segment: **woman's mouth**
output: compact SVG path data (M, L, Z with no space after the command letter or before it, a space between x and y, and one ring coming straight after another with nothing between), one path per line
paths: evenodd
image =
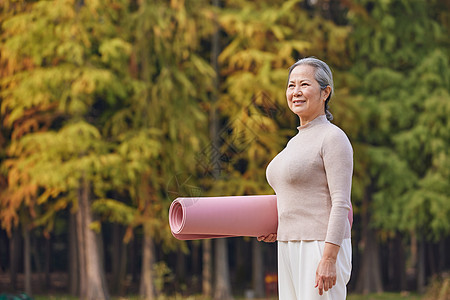
M295 105L300 105L306 102L306 100L294 100L291 102Z

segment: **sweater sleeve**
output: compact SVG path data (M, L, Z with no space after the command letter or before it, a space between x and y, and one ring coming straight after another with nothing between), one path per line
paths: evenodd
M331 198L331 208L327 230L326 241L340 246L345 234L346 230L350 230L350 226L348 220L348 214L351 208L351 188L353 168L353 150L349 140L343 131L338 128L334 128L337 130L331 130L324 139L322 151L324 166L329 190Z

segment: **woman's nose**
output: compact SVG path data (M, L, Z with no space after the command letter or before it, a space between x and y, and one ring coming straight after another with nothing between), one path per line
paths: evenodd
M296 87L295 86L293 95L296 96L301 94L301 92L302 92L300 87Z

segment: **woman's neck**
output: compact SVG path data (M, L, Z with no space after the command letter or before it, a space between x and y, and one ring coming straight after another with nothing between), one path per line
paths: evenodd
M304 126L307 125L307 124L315 119L320 116L325 115L324 111L323 113L320 113L311 117L303 117L299 116L300 124L300 126Z

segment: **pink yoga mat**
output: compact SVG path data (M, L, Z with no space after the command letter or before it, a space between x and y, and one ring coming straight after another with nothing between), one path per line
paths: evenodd
M172 233L178 240L188 240L240 236L245 236L256 237L277 232L277 208L275 195L260 195L258 196L236 196L216 197L176 198L172 203L169 210L169 222Z
M236 196L214 197L178 198L172 202L169 211L169 223L173 236L180 240L190 240L242 236L257 237L277 232L277 207L275 195L259 195L257 196ZM350 209L348 216L351 226L353 221L353 213Z

